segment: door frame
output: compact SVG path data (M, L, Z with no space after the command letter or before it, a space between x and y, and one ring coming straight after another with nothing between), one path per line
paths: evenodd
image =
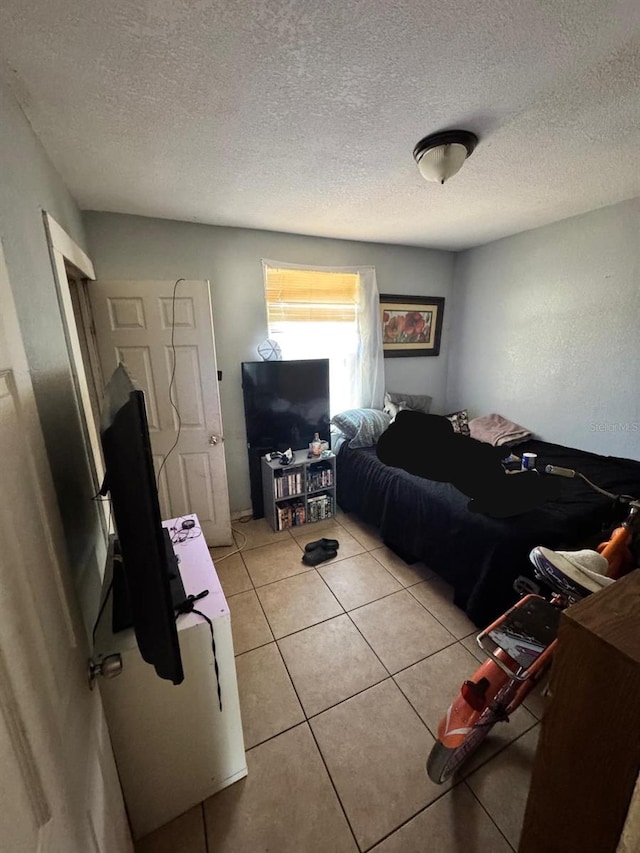
M43 211L43 219L62 319L72 373L74 386L84 434L91 475L93 479L96 495L101 487L105 474L100 441L94 418L85 363L83 359L77 323L72 301L67 274L66 263L70 264L78 270L83 278L94 281L96 277L92 261L82 249L48 212ZM101 501L100 517L104 535L105 551L111 525L108 501ZM90 337L90 329L86 329L82 331L86 337Z

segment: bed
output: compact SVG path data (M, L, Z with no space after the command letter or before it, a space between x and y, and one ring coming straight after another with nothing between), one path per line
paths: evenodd
M528 556L530 549L539 543L555 549L594 547L602 531L624 516L624 508L592 490L581 479L563 479L560 497L524 514L506 519L495 519L467 511L468 498L451 485L424 479L385 465L377 458L374 446L352 450L344 440L337 454L337 500L342 509L377 527L386 545L408 562L421 561L453 586L455 602L478 627L486 626L517 599L512 582L520 575L534 578ZM598 485L617 494L640 495L640 462L595 454L537 440L529 440L515 447L515 453L532 452L538 454L538 467L550 464L576 469Z

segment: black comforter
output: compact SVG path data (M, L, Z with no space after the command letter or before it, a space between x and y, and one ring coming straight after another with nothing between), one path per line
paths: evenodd
M408 562L421 560L453 586L455 603L479 626L487 625L518 598L511 587L518 575L534 576L527 555L536 544L558 549L594 546L601 538L602 531L624 516L624 508L595 492L579 479L563 480L560 497L526 513L505 519L496 519L470 512L467 508L468 498L451 485L424 479L385 465L376 456L375 448L352 450L344 443L337 457L337 499L343 511L356 513L365 521L378 527L385 543ZM538 454L538 469L550 464L576 469L601 487L618 494L640 495L640 462L598 455L544 442L532 440L517 446L516 453L533 452Z

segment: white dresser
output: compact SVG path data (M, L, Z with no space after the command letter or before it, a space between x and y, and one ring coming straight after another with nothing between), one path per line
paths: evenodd
M105 609L96 639L95 655L122 654L123 673L112 680L98 679L115 756L134 838L138 839L247 774L229 610L203 535L196 535L199 528L197 516L191 514L180 519L192 518L196 525L194 537L174 545L186 593L196 595L208 588L209 594L194 605L212 620L214 633L223 711L219 707L210 629L206 621L194 613L178 617L177 627L185 680L177 686L159 678L153 667L143 661L138 650L133 629L111 634L111 606ZM168 520L162 525L172 529L176 520Z

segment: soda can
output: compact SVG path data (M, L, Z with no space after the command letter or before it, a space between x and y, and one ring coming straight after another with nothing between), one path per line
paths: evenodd
M531 470L535 469L536 464L537 460L537 455L538 454L534 453L527 452L522 454L521 465L521 470Z

